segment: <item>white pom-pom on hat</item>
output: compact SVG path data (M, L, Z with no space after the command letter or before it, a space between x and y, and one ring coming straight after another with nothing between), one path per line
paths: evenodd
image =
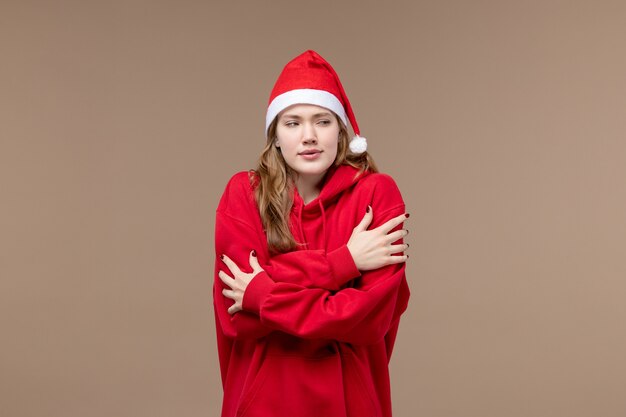
M366 138L358 135L355 135L351 140L349 144L349 147L352 152L356 154L360 154L366 151L367 149L367 143Z

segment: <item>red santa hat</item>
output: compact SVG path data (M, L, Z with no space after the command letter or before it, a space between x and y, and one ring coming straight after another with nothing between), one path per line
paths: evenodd
M269 103L266 115L266 125L265 132L267 137L270 124L280 112L290 106L297 104L313 104L329 109L339 116L346 126L350 123L355 134L350 143L350 150L355 153L363 153L367 148L366 138L360 136L360 132L350 103L337 74L330 64L315 51L308 50L286 64L278 78L270 95Z

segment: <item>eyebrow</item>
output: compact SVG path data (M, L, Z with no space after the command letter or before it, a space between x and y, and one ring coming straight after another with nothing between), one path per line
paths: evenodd
M321 112L313 115L312 116L313 118L324 117L330 117L332 113L328 112ZM286 118L291 118L300 120L302 117L298 115L292 114L284 114L280 117L281 119Z

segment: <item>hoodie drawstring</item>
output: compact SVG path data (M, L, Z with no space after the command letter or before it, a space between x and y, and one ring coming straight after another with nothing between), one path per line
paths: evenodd
M326 248L328 242L327 240L326 219L324 208L321 198L318 202L320 208L322 220L323 232L323 240L324 248Z
M302 224L303 224L303 205L298 206L298 226L300 235L299 239L301 244L305 245L306 249L310 248L309 247L308 242L306 242L306 241Z

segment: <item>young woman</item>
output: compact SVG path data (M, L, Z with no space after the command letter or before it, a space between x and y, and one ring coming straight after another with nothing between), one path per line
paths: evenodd
M222 417L390 417L391 409L388 366L401 315L407 307L409 292L405 276L406 248L403 239L409 231L400 228L408 215L399 190L391 177L379 173L367 152L350 104L337 75L329 63L314 51L306 51L285 66L272 91L266 118L266 142L256 171L238 173L231 178L217 207L215 241L216 254L214 300L219 358L224 392ZM350 142L347 131L348 120L356 135Z

